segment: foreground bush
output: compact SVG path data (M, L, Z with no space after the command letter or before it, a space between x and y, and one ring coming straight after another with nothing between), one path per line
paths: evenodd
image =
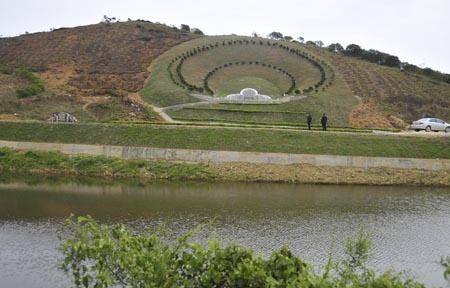
M335 263L330 259L322 274L316 273L312 266L292 254L286 246L274 252L267 258L255 255L252 250L233 244L221 246L217 240L210 240L207 245L191 242L190 237L195 232L190 232L172 243L164 238L164 233L153 233L133 234L122 225L110 226L97 224L91 217L80 217L76 220L70 218L67 222L73 234L61 247L66 259L62 265L66 272L71 273L77 287L109 287L113 286L128 287L425 287L413 280L404 280L398 273L388 272L378 275L366 266L370 244L365 233L360 233L358 240L347 242L346 259L339 263Z

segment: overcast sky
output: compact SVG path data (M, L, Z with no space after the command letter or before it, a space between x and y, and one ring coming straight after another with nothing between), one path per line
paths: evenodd
M276 0L272 1L260 0L227 0L223 1L201 0L197 1L191 0L74 0L0 0L0 36L13 36L28 32L47 31L51 28L68 27L98 23L104 14L122 19L144 19L178 26L183 23L199 28L209 35L235 34L250 35L254 32L265 35L273 31L278 31L296 38L301 35L307 40L321 40L327 45L338 41L345 46L351 43L356 43L367 49L372 48L398 56L401 60L424 67L430 67L450 74L450 0Z

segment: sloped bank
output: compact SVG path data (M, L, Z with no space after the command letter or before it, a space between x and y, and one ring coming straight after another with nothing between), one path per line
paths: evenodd
M171 149L144 147L114 146L0 141L0 147L4 147L0 156L0 170L4 172L14 172L59 175L63 174L68 175L119 177L136 177L149 180L159 179L174 180L223 181L277 182L331 184L409 185L442 186L450 186L450 159L419 159L320 155L307 155L280 153L267 153ZM15 151L45 151L30 153Z

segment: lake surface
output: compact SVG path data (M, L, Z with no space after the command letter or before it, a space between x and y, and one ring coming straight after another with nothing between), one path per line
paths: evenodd
M439 261L441 256L450 255L450 188L343 186L296 185L282 184L172 184L164 183L147 185L104 183L100 186L85 180L82 184L73 181L35 180L30 184L8 180L0 183L0 287L71 287L71 279L57 268L63 255L57 249L61 242L58 237L67 235L63 220L71 213L78 215L90 214L101 221L110 223L125 222L134 229L153 227L164 224L170 228L174 237L197 225L214 219L215 232L224 241L233 241L266 254L285 245L305 260L320 267L325 264L330 253L337 259L342 257L346 239L355 237L362 227L370 232L373 245L370 265L380 272L391 268L402 271L431 287L446 287Z

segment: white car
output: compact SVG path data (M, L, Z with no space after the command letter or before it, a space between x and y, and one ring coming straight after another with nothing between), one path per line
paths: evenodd
M446 133L450 133L450 124L440 119L436 118L423 118L413 122L410 126L410 129L417 131L424 130L428 132L433 131L445 131Z

